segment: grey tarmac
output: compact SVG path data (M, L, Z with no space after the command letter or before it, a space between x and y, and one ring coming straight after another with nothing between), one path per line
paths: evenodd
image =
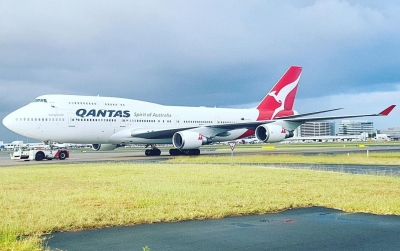
M221 251L242 250L399 250L400 240L400 216L381 216L359 213L355 214L319 207L286 210L281 213L232 217L217 219L200 220L170 223L161 223L107 228L74 232L63 232L53 234L48 241L48 246L52 250L141 250L147 246L153 251L160 250L178 251L183 250L217 250Z

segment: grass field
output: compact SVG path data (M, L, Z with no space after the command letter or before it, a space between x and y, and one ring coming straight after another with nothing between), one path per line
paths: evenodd
M89 164L53 165L4 168L0 168L0 214L3 218L0 222L0 250L43 250L41 235L55 231L76 230L109 226L223 217L228 216L275 212L290 208L300 207L321 206L339 209L350 212L367 212L371 213L400 215L400 178L368 175L356 175L316 171L281 169L246 166L234 166L218 164L203 165L193 164L128 164L105 163L101 164Z

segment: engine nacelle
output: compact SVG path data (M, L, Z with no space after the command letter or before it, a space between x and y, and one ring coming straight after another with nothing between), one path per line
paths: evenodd
M287 138L293 137L293 131L288 131L281 126L277 125L265 124L258 126L255 131L255 135L258 140L263 142L270 143L279 142Z
M96 151L106 151L113 150L118 147L118 145L110 144L92 144L92 148Z
M205 144L211 143L211 141L207 138L201 135L200 133L191 131L179 131L181 132L177 132L173 135L172 140L174 147L178 149L196 149Z

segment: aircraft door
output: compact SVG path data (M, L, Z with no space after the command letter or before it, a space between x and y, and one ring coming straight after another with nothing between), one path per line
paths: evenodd
M127 119L123 117L121 118L119 119L121 119L120 126L121 127L126 127L127 123L128 123L128 119Z
M68 117L68 126L71 127L75 127L76 123L75 119L73 114L69 114Z

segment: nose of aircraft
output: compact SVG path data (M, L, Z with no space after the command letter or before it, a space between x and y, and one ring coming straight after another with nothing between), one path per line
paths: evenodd
M11 114L8 115L4 118L2 122L5 127L11 130L12 124L13 124L13 120Z

